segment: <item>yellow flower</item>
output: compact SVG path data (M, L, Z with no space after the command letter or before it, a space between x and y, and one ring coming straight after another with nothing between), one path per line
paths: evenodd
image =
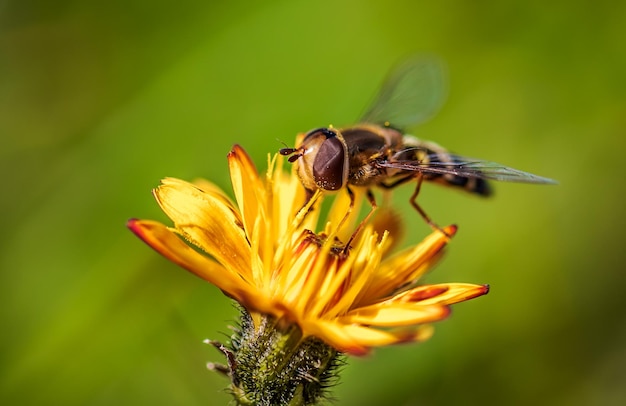
M419 244L392 256L386 256L394 236L387 232L378 235L375 221L366 224L348 249L343 246L354 229L357 209L345 222L341 221L348 209L347 193L339 193L324 222L319 226L322 196L318 192L305 207L305 193L296 175L282 171L282 157L271 158L266 176L262 178L243 149L237 146L227 155L236 203L214 185L205 181L193 184L167 177L154 192L159 205L174 224L173 228L150 220L129 220L129 228L154 249L172 261L216 286L247 309L255 323L259 323L263 315L270 315L279 326L298 326L303 338L315 336L337 350L354 355L364 355L373 347L427 339L432 331L428 324L445 318L449 313L449 305L485 294L489 290L486 285L455 283L418 286L416 282L439 257L450 237L435 231ZM449 236L455 235L456 227L450 226L444 229Z

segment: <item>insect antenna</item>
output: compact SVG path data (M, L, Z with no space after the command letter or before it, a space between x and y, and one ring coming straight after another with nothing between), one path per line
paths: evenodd
M291 164L292 163L294 162L304 154L301 153L295 153L299 150L295 148L286 147L279 150L279 153L284 156L289 156L288 160Z

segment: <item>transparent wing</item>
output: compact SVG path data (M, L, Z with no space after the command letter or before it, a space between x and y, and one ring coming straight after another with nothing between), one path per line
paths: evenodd
M361 122L380 124L388 123L394 127L401 129L421 123L433 116L442 105L447 93L447 87L445 70L443 62L434 56L418 56L410 59L399 65L390 73L368 111L363 115Z
M502 165L497 163L464 157L452 154L447 154L450 159L450 162L437 162L441 156L434 154L429 156L424 162L412 161L385 161L377 162L377 165L381 167L420 172L427 174L439 174L443 175L448 174L462 177L501 181L542 184L556 184L557 182L551 179L539 176Z

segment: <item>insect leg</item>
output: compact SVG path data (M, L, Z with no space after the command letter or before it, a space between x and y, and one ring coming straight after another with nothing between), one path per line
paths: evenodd
M389 206L390 195L389 191L394 188L411 180L414 179L415 175L411 174L398 179L390 183L379 182L378 186L385 190L383 196L383 205Z
M383 182L379 183L379 186L385 189L392 189L402 184L415 178L415 174L411 174L404 177L398 179L390 183L385 183Z
M311 200L315 198L318 196L318 192L309 189L305 189L305 200L304 204L300 210L307 208L305 215L314 210L314 201Z
M366 193L367 198L371 206L371 209L364 219L358 225L347 242L344 248L344 253L346 253L349 248L351 243L356 237L363 227L369 220L372 215L377 208L378 207L376 203L375 198L371 189L368 189ZM354 196L351 192L351 207L354 201Z
M315 193L315 191L309 189L305 189L306 192L305 197L305 205L309 203L309 202L314 195Z
M417 203L417 199L421 186L423 179L423 175L421 172L416 175L417 181L416 187L410 198L410 203L418 212L423 218L430 227L441 232L446 236L450 237L446 232L430 219L430 218L426 213Z
M348 187L346 187L350 200L350 203L347 212L339 223L337 227L337 231L338 230L342 227L343 223L347 220L351 213L354 207L355 200L355 196L353 191Z

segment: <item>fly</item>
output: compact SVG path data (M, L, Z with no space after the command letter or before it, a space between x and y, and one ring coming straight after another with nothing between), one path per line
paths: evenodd
M357 125L344 128L318 128L307 132L295 148L283 148L279 152L297 165L297 173L310 198L316 190L329 191L347 190L351 198L350 211L354 204L354 194L350 187L362 187L366 189L368 199L372 207L369 217L377 206L372 190L373 186L388 190L413 180L417 184L410 199L411 204L432 228L442 231L416 202L423 181L434 182L483 196L491 195L490 180L543 184L555 184L554 180L535 175L492 162L453 154L435 143L418 139L399 130L423 122L435 114L443 102L446 84L443 66L437 59L419 57L408 60L392 71L382 87L374 102ZM347 246L358 231L359 226Z

